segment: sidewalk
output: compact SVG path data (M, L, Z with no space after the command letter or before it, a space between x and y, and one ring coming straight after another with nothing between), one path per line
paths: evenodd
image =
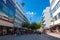
M57 33L47 32L48 35L55 37L60 38L60 34Z

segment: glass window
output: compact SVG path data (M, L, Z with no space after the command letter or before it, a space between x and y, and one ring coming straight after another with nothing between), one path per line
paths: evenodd
M1 0L0 3L0 11L1 11L3 6Z
M5 2L6 4L6 0L2 0Z
M45 21L44 19L43 24Z
M44 26L46 26L46 24L41 24Z
M8 19L8 17L4 16L3 17L7 19Z
M58 1L58 2L54 8L53 7L52 13L54 13L60 6L60 1Z
M12 10L10 10L9 16L14 16L14 11Z
M58 15L58 19L60 19L60 12Z
M55 15L54 20L57 20L57 16L56 17Z
M1 18L2 18L1 14L0 17Z
M9 16L9 8L5 5L3 3L3 10L5 13L5 14Z

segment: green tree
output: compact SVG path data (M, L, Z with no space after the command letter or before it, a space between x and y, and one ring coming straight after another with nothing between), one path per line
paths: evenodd
M29 28L30 24L29 22L23 22L22 25L22 27Z
M39 23L33 22L30 26L31 29L35 30L40 28L41 26L41 24Z
M37 25L37 29L39 29L42 25L42 23L38 22Z
M34 30L39 29L42 25L43 24L34 22L30 24L31 23L25 22L22 24L22 27L28 28Z

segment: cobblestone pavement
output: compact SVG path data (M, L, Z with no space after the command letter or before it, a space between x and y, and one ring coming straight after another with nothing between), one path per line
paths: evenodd
M0 40L60 40L60 39L52 37L47 35L41 34L42 35L36 34L31 34L29 35L22 35L16 36L18 35L12 35L2 36L1 35Z

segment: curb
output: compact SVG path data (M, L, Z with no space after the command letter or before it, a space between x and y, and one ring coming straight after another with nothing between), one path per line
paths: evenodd
M55 37L60 38L60 34L59 36L57 36L58 34L46 33L48 35Z

